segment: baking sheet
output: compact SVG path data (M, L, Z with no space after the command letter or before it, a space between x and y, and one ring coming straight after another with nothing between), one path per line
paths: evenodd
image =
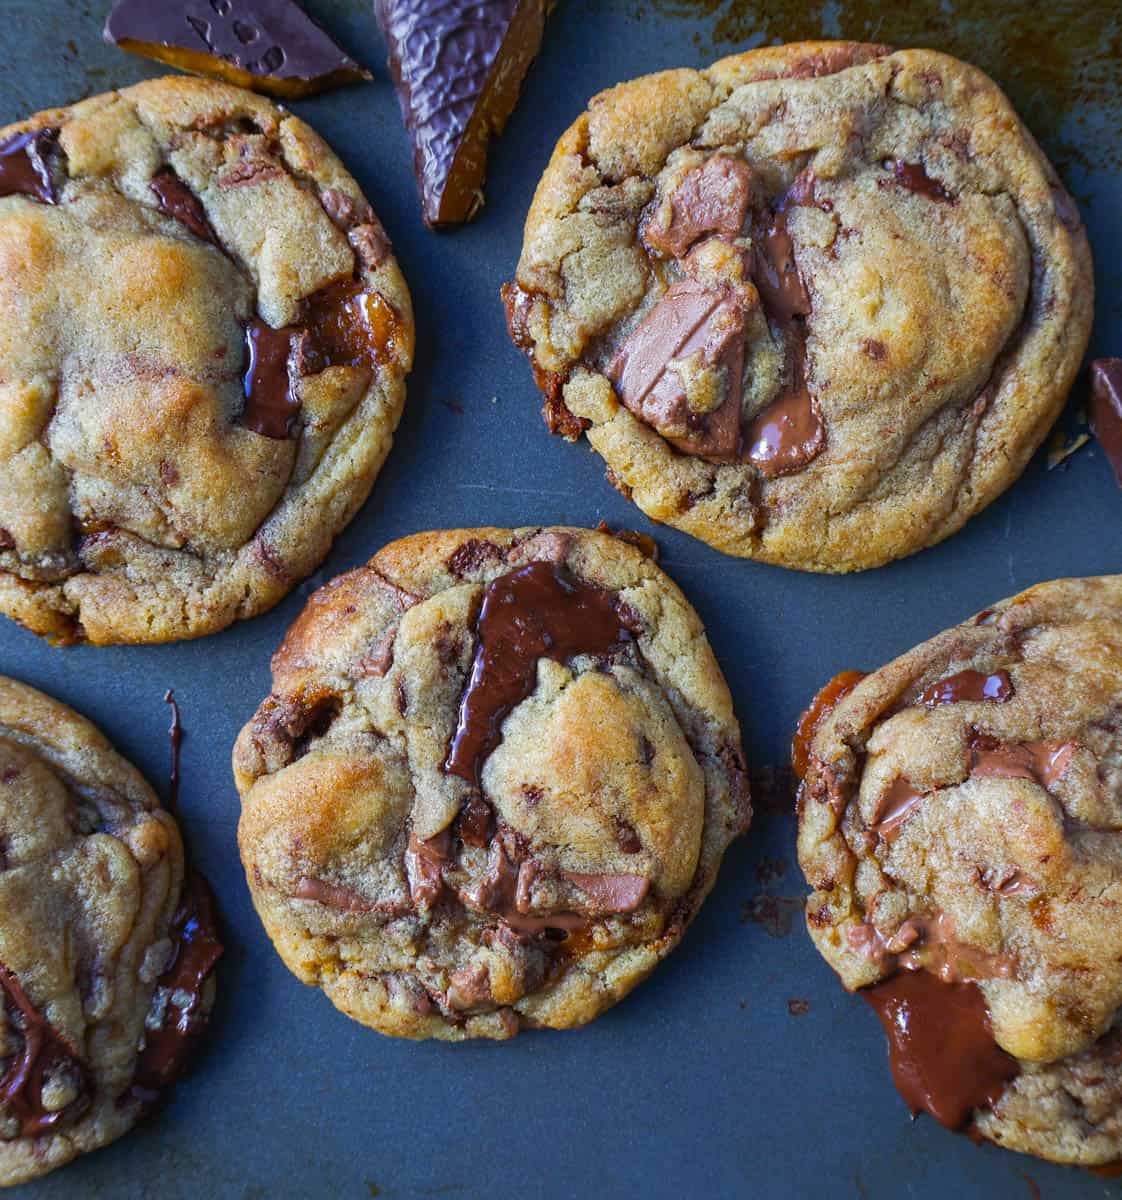
M661 67L696 65L759 43L825 35L937 46L978 62L1007 87L1080 201L1094 248L1099 299L1092 353L1122 352L1118 267L1122 254L1122 8L1115 3L784 3L561 0L508 132L493 150L485 210L473 226L439 236L423 229L395 98L383 67L384 50L366 0L308 0L307 8L376 73L375 82L292 105L331 141L362 185L390 233L416 302L418 359L397 444L365 508L339 540L320 574L269 614L201 641L164 647L56 650L0 619L0 669L54 694L93 719L166 795L168 714L160 698L172 686L184 711L182 826L218 895L228 941L212 1035L196 1068L160 1115L113 1145L13 1194L41 1197L417 1198L432 1197L913 1197L1097 1197L1120 1194L1122 1184L973 1144L924 1118L912 1123L890 1080L880 1026L865 1004L843 992L804 934L790 812L761 810L748 839L732 847L716 888L679 950L634 994L582 1032L524 1034L509 1044L417 1045L380 1037L345 1018L283 968L253 913L235 850L238 807L228 760L235 734L269 689L269 657L315 584L362 561L391 538L452 524L610 523L655 533L668 570L700 611L732 688L761 795L809 695L838 669L875 666L991 601L1046 578L1122 570L1122 495L1094 444L1049 473L1042 453L1003 498L944 545L886 568L845 579L807 576L731 559L648 521L609 487L594 453L547 436L527 364L507 341L497 289L513 273L529 198L556 139L594 91ZM0 123L163 71L100 42L107 3L82 0L0 0Z

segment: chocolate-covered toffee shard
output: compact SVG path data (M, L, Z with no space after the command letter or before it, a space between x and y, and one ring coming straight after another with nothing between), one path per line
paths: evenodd
M220 79L266 94L288 99L306 96L339 85L371 78L370 73L352 59L292 0L165 0L164 4L145 0L117 0L104 27L104 37L119 47L194 73Z
M1091 363L1091 380L1090 425L1110 463L1118 482L1122 487L1122 358L1102 358Z
M414 147L414 163L425 222L429 227L469 221L482 205L488 143L492 136L501 133L517 101L523 79L542 43L547 0L375 0L374 9L387 41L390 68L396 85L405 124Z

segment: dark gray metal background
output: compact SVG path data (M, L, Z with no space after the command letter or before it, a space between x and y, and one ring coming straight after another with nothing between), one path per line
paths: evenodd
M773 924L743 919L743 906L759 893L801 897L790 816L761 812L748 840L732 848L715 891L682 946L647 984L583 1032L527 1034L506 1045L416 1045L381 1037L348 1020L285 971L253 914L236 853L237 802L228 767L233 738L269 688L269 657L312 588L307 584L270 614L201 641L164 647L56 650L0 619L0 670L47 690L95 720L163 791L167 762L165 687L174 686L184 711L182 819L190 847L217 890L229 943L207 1052L163 1113L114 1145L19 1193L41 1197L355 1197L783 1197L1032 1197L1029 1176L1045 1199L1117 1195L1122 1185L969 1143L924 1118L912 1124L889 1079L882 1033L867 1006L844 994L805 937L795 899L777 902ZM793 722L813 691L839 668L875 666L989 602L1045 578L1122 570L1122 498L1097 447L1085 448L1063 469L1046 473L1041 454L1011 491L948 543L888 568L845 579L807 576L735 560L648 522L607 485L598 457L546 435L528 368L507 341L497 289L512 274L531 191L558 135L596 90L657 68L705 63L741 47L819 33L943 45L978 61L1009 86L1081 201L1095 250L1099 299L1093 352L1122 351L1118 264L1122 251L1117 3L983 4L868 4L853 2L742 5L733 0L563 1L506 135L493 150L486 210L472 227L437 236L421 226L404 134L369 6L361 0L310 0L309 9L376 72L376 82L292 106L324 133L360 181L390 232L417 306L417 361L397 444L367 506L337 543L315 584L363 560L386 541L418 530L463 524L612 523L655 532L668 570L700 611L731 686L754 767L784 761ZM0 122L161 72L99 41L107 2L0 0ZM776 859L787 869L764 884Z

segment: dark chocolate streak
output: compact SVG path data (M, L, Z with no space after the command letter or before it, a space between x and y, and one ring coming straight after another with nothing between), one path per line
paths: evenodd
M909 163L895 159L887 159L884 164L885 168L893 173L895 182L904 189L941 203L953 203L954 199L939 182L931 178L927 173L922 163Z
M0 1103L19 1123L21 1137L33 1137L46 1133L73 1116L89 1102L90 1084L87 1069L71 1048L31 1003L14 973L0 963L0 987L8 1016L24 1043L0 1081ZM43 1107L42 1094L46 1077L60 1071L64 1072L77 1082L78 1094L75 1100L57 1112L49 1112Z
M461 701L457 725L444 770L477 785L483 762L501 739L501 723L513 708L532 693L536 680L538 659L547 658L560 662L582 653L602 654L630 638L634 632L621 616L615 598L606 590L581 582L564 568L536 561L497 578L486 587L477 625L477 644L469 680Z
M951 703L968 702L981 702L1006 703L1012 698L1014 691L1009 674L1003 669L987 675L972 669L967 669L936 682L927 688L918 698L918 703L929 708Z
M968 1123L975 1109L993 1106L1020 1069L1017 1060L997 1046L983 994L975 983L944 983L928 971L902 971L861 993L880 1018L888 1038L890 1062L895 1084L914 1115L924 1110L949 1129L960 1130Z
M169 166L159 170L150 181L149 188L156 197L161 212L176 220L197 237L214 244L218 244L203 207L198 198Z
M50 172L49 157L57 142L58 129L42 128L15 135L0 145L0 197L16 194L28 196L48 204L57 204L57 197Z
M172 689L167 689L163 700L170 706L172 715L169 730L169 737L171 753L171 761L169 775L169 793L168 810L174 814L178 806L178 797L180 777L180 750L183 736L179 708Z
M204 987L223 951L217 928L212 895L203 877L189 868L179 908L169 929L169 936L175 944L174 957L157 982L157 987L167 990L169 996L160 1029L146 1029L144 1047L138 1059L133 1082L126 1096L147 1106L155 1102L163 1089L176 1081L207 1025L208 1015L202 1009ZM178 992L186 994L186 1003L180 1008L172 997Z

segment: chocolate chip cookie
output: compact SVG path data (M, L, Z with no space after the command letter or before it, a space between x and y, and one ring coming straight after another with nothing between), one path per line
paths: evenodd
M437 531L400 540L316 592L273 659L273 691L242 731L233 755L242 807L238 842L255 906L282 959L303 982L320 986L343 1012L385 1033L412 1038L510 1038L523 1027L571 1027L590 1021L646 977L679 940L712 884L725 847L748 823L750 811L740 738L728 691L697 616L672 582L639 549L603 532L555 529Z
M80 1154L107 1144L131 1128L182 1070L206 1024L214 995L213 969L221 952L209 892L200 876L186 868L176 823L143 779L89 722L58 702L16 681L0 677L0 1185L16 1184L55 1169Z
M0 516L0 611L58 642L154 642L209 633L272 606L321 562L336 534L362 504L387 453L402 408L413 339L410 298L381 226L353 180L315 132L265 99L223 84L179 77L153 81L37 115L0 133Z
M860 989L886 1025L894 1078L909 1106L1006 1147L1060 1162L1094 1166L1122 1160L1122 655L1122 575L1043 583L930 640L865 678L853 674L825 688L805 718L796 742L795 766L805 777L799 797L799 859L813 892L806 906L812 940L849 990Z
M872 567L935 543L955 531L1015 480L1059 413L1086 346L1094 301L1090 254L1075 204L997 86L973 67L933 51L826 42L762 48L722 60L706 71L672 70L625 83L596 96L559 142L531 206L515 282L503 290L512 338L531 357L550 429L573 440L583 432L607 462L610 481L654 519L673 525L726 552L805 570L842 572Z

